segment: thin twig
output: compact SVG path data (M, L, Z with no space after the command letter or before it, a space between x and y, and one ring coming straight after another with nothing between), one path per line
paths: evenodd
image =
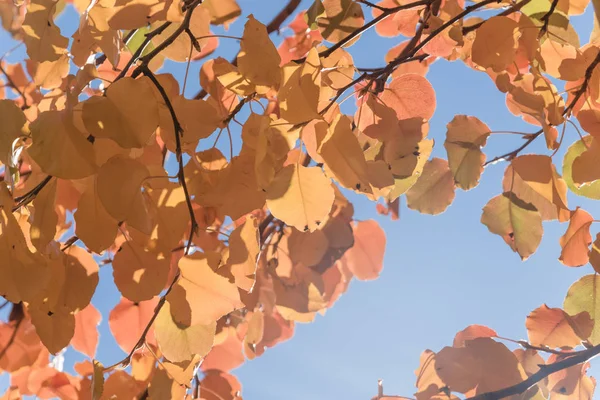
M530 3L533 0L525 0L514 4L514 5L509 8L496 15L497 16L508 16L521 9L526 5ZM488 20L484 20L467 27L463 27L462 34L465 35L468 33L477 29Z
M509 161L513 159L518 156L518 154L528 146L538 137L543 133L543 129L536 132L529 135L524 135L523 138L526 139L525 143L516 149L500 156L497 156L492 159L485 162L483 166L484 168L499 161Z
M342 47L349 42L380 22L387 17L400 11L430 4L434 0L421 0L410 3L401 5L396 7L385 9L383 11L380 15L361 27L353 31L341 40L326 50L319 53L319 56L325 58L332 54L336 50ZM300 62L305 61L303 59L293 61Z
M19 197L15 198L16 204L11 211L16 212L19 208L28 204L35 199L35 198L44 187L49 183L53 176L49 175L37 185L30 191L24 195Z
M128 62L119 74L114 80L113 83L124 77L127 73L130 68L136 61L140 56L153 37L158 35L164 31L167 27L171 25L171 22L166 22L154 30L146 34L144 40L136 50Z
M198 224L195 218L194 212L190 196L185 177L182 153L181 138L180 136L183 132L171 102L165 90L148 67L145 64L141 72L150 79L159 91L170 113L172 119L176 144L176 158L178 162L178 171L177 175L179 183L183 189L189 214L191 225L190 232L186 249L185 254L188 254L191 247L194 234L197 232Z
M539 37L540 38L547 32L550 21L550 19L555 10L558 3L558 0L553 0L550 7L549 11L542 16L541 21L543 21L543 24L540 30L538 38Z

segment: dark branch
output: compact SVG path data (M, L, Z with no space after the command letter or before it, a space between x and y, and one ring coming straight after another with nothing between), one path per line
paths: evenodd
M560 361L550 364L541 365L539 370L527 379L515 385L499 390L478 395L467 399L468 400L497 400L522 393L542 380L552 374L585 362L600 354L600 345L597 345L586 350L579 352Z
M19 197L15 198L16 203L17 203L15 207L13 207L12 211L15 212L21 207L28 204L35 199L35 198L44 187L49 183L53 176L49 175L37 185L30 191L24 195Z
M191 225L188 243L186 247L185 254L188 254L191 247L194 234L197 232L198 224L195 217L190 195L185 178L183 160L182 154L181 137L183 130L178 120L174 109L168 95L162 86L148 67L145 64L141 72L150 79L159 91L170 113L172 119L176 144L176 158L178 162L178 171L177 175L179 183L183 188L190 219Z

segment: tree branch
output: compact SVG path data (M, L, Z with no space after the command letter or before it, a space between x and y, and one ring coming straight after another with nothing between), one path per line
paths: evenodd
M186 13L182 22L172 34L147 54L139 58L142 63L132 72L132 77L135 78L142 73L149 71L148 66L151 60L159 54L166 48L172 44L181 34L188 30L193 13L197 6L202 3L203 0L193 0L189 5L186 11ZM156 29L166 29L167 22Z
M24 195L19 197L15 198L16 203L17 202L16 206L13 207L12 211L15 212L21 207L28 204L33 201L39 192L49 183L53 176L49 175L37 185L30 191Z
M183 189L189 214L190 218L191 226L188 242L185 252L186 256L188 254L192 243L193 237L197 230L198 224L195 218L194 212L185 177L181 145L181 140L180 135L184 132L178 120L174 109L167 93L150 70L147 65L143 65L142 73L150 79L159 91L170 113L172 119L176 144L176 158L178 162L178 171L177 175L179 183Z
M600 354L600 345L598 345L579 352L560 361L550 364L540 365L540 370L535 373L525 380L515 385L495 391L481 394L467 399L468 400L497 400L522 393L542 380L552 374L568 368L585 362Z
M326 50L322 51L319 55L321 57L328 57L336 50L342 47L346 44L384 19L391 15L403 10L409 9L420 6L429 4L433 2L433 0L421 0L391 8L384 9L380 15L361 27L355 30ZM293 61L300 62L304 61L304 58L299 60L295 60Z

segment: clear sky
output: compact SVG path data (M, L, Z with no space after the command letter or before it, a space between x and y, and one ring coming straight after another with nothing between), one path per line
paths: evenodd
M544 223L544 237L538 251L524 264L508 247L499 236L491 234L480 222L481 210L488 200L501 192L501 179L507 163L500 163L487 168L478 187L468 192L458 190L454 203L444 214L433 217L407 209L402 198L399 222L376 215L375 205L364 198L345 192L355 204L356 219L377 219L387 234L387 247L383 272L378 280L367 282L353 281L348 291L324 317L318 316L312 324L297 324L295 337L233 371L243 384L243 398L251 400L296 400L369 399L377 393L377 379L383 379L386 393L409 396L415 392L415 369L419 366L419 353L428 348L436 351L451 344L455 333L471 324L481 324L493 327L501 336L526 340L525 318L530 311L545 303L552 307L560 307L569 286L580 277L593 272L592 267L568 268L559 263L559 239L568 225L556 222ZM492 129L534 132L537 128L512 115L505 106L505 97L485 74L471 70L459 61L451 63L441 60L432 65L428 77L436 91L437 109L430 123L430 136L436 141L433 156L446 157L443 145L447 123L457 114L475 115ZM104 316L100 327L102 336L97 357L107 365L124 357L109 333L107 315L118 301L118 293L112 281L111 266L101 268L99 287L92 301ZM357 65L371 67L382 66L387 49L404 39L382 39L370 30L349 50ZM245 17L250 11L265 24L284 4L285 0L238 0ZM513 135L492 135L485 150L489 159L521 145L521 137ZM584 15L573 20L583 43L587 42L592 22L592 11L590 7ZM77 20L73 10L66 10L59 22L65 36L73 32ZM581 206L593 214L600 212L593 202L570 194L569 207ZM229 59L238 49L237 41L221 39L221 47L216 54ZM198 90L198 65L192 65L186 95L193 96ZM185 64L168 63L164 69L183 79ZM67 350L65 367L84 358L72 350ZM0 54L14 45L3 32L0 36ZM245 18L239 18L227 34L240 35ZM568 126L565 143L573 142L578 134ZM530 147L532 151L547 153L541 140ZM343 112L353 114L352 100L344 103ZM0 375L0 389L5 389L9 379ZM560 167L564 148L554 156ZM305 0L300 8L307 8L312 2ZM271 36L277 45L281 39L275 34Z

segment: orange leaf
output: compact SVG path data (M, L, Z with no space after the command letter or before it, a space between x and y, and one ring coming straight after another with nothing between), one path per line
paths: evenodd
M386 243L386 237L384 232L376 221L372 220L357 222L353 227L354 237L354 244L344 255L343 259L350 270L359 280L371 280L377 278L383 268L383 262Z
M471 325L463 330L457 333L454 339L453 347L465 347L466 341L484 337L491 338L496 337L497 335L496 331L488 327L480 325Z
M101 314L91 303L87 307L75 314L75 330L74 335L71 341L71 345L78 351L93 359L95 356L99 338L98 330L98 326L101 320Z
M109 325L111 332L117 343L124 352L129 353L137 342L154 313L154 310L158 302L158 298L156 297L151 300L138 303L134 303L123 297L120 301L111 311L109 315ZM154 337L153 328L151 328L145 340L149 343L154 343Z
M415 74L404 74L394 79L381 95L381 99L383 103L395 110L398 119L401 120L419 117L426 120L430 119L434 113L436 105L435 91L429 81L421 75Z
M489 19L483 23L483 25L476 30L476 34L472 49L472 59L474 63L484 68L490 68L496 72L501 72L514 62L520 34L517 22L513 19L503 16L497 16Z
M578 345L590 335L593 327L593 322L587 312L582 312L572 317L560 308L549 308L545 304L531 312L527 318L526 325L528 332L529 341L532 345L539 346L547 346L551 348L572 348Z
M455 195L455 185L453 176L448 166L447 161L439 158L434 158L425 164L423 171L415 184L408 191L406 195L408 208L417 210L422 213L434 215L444 212L454 199Z
M590 232L590 226L594 220L591 215L581 208L577 207L577 209L572 213L568 228L564 235L560 239L560 243L562 250L559 259L564 265L575 267L581 266L589 262L589 247L592 242L592 238Z

